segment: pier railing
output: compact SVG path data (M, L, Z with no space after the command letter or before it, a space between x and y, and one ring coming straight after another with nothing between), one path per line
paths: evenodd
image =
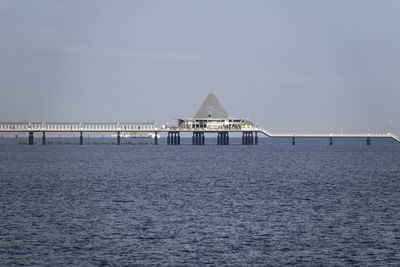
M54 131L61 132L92 131L100 131L109 132L122 131L152 131L157 130L156 123L0 123L0 132L15 132L22 131L20 132L32 131L36 132L43 131L50 132Z

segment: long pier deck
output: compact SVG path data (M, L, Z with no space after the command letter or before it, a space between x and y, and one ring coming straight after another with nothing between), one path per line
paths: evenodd
M294 146L296 138L329 138L331 146L333 138L365 138L369 146L371 138L390 138L400 143L400 138L392 133L306 133L274 133L258 127L242 128L195 128L173 127L157 127L157 123L0 123L0 133L29 133L29 144L33 144L33 134L39 132L43 133L42 140L42 144L46 144L46 138L45 133L80 133L80 143L83 144L83 133L117 133L117 144L120 144L120 133L154 133L155 144L158 144L158 133L168 133L168 145L180 145L180 133L193 133L193 145L204 145L204 133L218 133L217 142L220 145L229 145L229 133L242 133L242 144L247 145L258 144L258 138L257 134L260 133L271 138L292 138L292 143Z

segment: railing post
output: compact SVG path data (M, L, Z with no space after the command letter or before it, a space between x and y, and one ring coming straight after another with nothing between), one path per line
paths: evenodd
M44 130L43 132L42 141L42 145L45 145L46 143L46 136Z

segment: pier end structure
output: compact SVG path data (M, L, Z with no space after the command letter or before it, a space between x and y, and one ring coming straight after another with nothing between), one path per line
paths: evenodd
M218 99L213 92L210 92L205 99L194 116L193 118L179 118L175 120L178 122L177 130L193 132L192 143L194 145L204 145L205 141L204 132L212 132L217 133L217 145L229 145L229 132L240 132L244 130L252 133L253 123L245 118L234 118L229 116ZM246 143L246 145L250 144L250 141ZM258 141L254 144L258 144Z

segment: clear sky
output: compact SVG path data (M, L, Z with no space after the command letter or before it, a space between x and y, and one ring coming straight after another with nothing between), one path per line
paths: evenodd
M164 124L180 117L192 117L209 92L213 90L231 117L245 117L271 131L341 131L360 131L387 132L392 119L394 132L400 134L400 0L369 0L299 1L295 0L259 1L150 1L62 1L0 0L0 121L91 121L124 122L149 121Z

